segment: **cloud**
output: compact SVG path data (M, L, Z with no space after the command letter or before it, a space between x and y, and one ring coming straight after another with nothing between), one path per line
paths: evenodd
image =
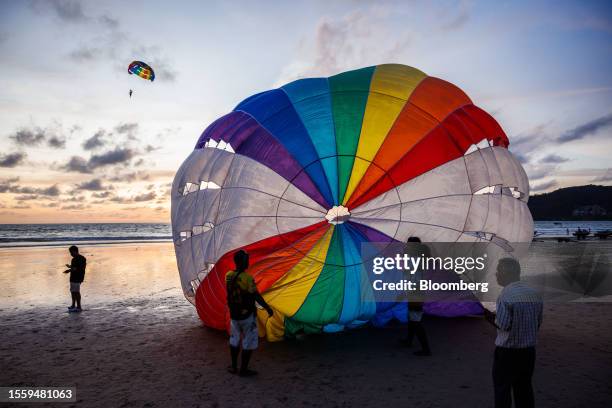
M31 206L22 202L18 202L16 206L10 207L13 209L27 209L31 208Z
M46 196L53 196L55 197L60 195L61 191L57 184L46 188L20 187L17 192L28 194L38 194Z
M121 123L115 127L115 132L119 133L120 134L131 134L137 132L138 128L138 124L136 123Z
M554 174L559 166L555 164L537 163L528 163L523 166L530 180L536 180L541 179Z
M593 179L594 182L608 182L612 181L612 168L608 168L605 172L605 173Z
M107 198L111 197L112 193L109 191L103 191L101 192L94 193L93 192L92 197L97 198Z
M37 11L42 12L50 12L64 22L73 23L79 23L86 22L89 20L83 11L81 2L77 0L33 0L31 3L32 7Z
M0 193L10 193L17 194L38 195L55 197L60 195L61 191L57 184L46 188L42 187L32 187L22 186L18 184L20 178L17 177L13 178L0 180Z
M80 156L72 156L68 163L62 166L58 168L69 172L90 173L96 168L119 164L126 164L134 157L138 154L135 150L125 147L116 147L113 149L100 154L94 154L87 160Z
M145 193L138 195L134 196L133 199L134 202L142 202L154 200L156 197L156 193L152 191L151 192Z
M0 167L6 167L10 168L15 167L23 162L26 158L26 154L21 152L17 152L11 153L5 155L0 153Z
M11 189L14 188L14 184L19 181L19 177L12 177L14 178L4 179L0 179L0 193L11 192Z
M79 189L91 191L102 191L112 189L112 186L107 186L103 185L103 183L101 179L97 178L89 181L84 182L77 185L78 190Z
M605 128L612 125L612 112L604 116L585 123L577 127L567 131L562 135L558 139L559 142L563 143L572 141L582 139L597 132L601 129Z
M102 24L111 29L117 29L119 25L119 24L118 20L107 15L102 15L98 17L98 21Z
M48 138L47 142L48 146L52 148L59 149L65 148L66 144L66 138L64 137L59 137L54 135Z
M83 46L79 48L72 51L68 54L69 58L78 62L91 61L98 57L101 52L102 51L98 48L86 46Z
M69 205L65 205L59 208L62 210L83 210L89 208L89 206L82 204L73 204Z
M138 138L136 137L137 131L138 133L139 125L136 123L124 123L117 125L114 129L116 133L126 136L128 140L134 141L138 141Z
M41 198L39 195L35 194L25 194L27 195L23 195L15 196L15 199L19 201L26 201L37 200Z
M471 4L467 1L461 1L458 13L442 24L441 29L444 31L453 31L461 29L468 22L470 18L470 12Z
M129 148L124 148L116 147L114 150L108 151L102 154L96 155L92 155L88 163L88 168L93 169L99 167L111 165L116 164L125 163L129 161L135 156L135 152Z
M541 161L544 163L556 164L563 163L569 161L569 159L555 154L549 154L548 156L544 157Z
M84 150L94 150L98 148L103 147L107 142L103 138L106 132L104 130L100 129L94 135L87 139L83 142L82 146Z
M283 68L279 77L275 84L279 86L287 82L306 77L321 76L330 76L349 69L354 69L370 65L375 65L383 61L396 60L412 46L414 36L412 32L408 31L408 24L403 31L390 32L388 17L388 13L381 13L373 7L365 11L357 10L340 17L323 16L318 22L313 33L303 38L296 49L296 58Z
M531 192L541 192L548 189L558 186L558 185L557 181L553 179L549 181L537 184L534 185L530 187Z
M91 173L91 169L89 168L87 160L82 157L78 156L72 156L66 165L60 167L60 169L65 170L70 172Z
M45 132L40 128L37 127L32 129L22 129L17 131L13 134L8 136L18 145L27 146L37 146L41 144L46 138Z
M131 182L140 180L144 181L148 181L150 178L150 174L146 172L142 171L135 171L137 172L132 172L120 174L114 176L109 178L109 181L130 183Z
M23 128L8 136L13 140L16 145L27 147L36 147L45 142L49 147L57 149L64 148L66 144L66 137L56 135L57 132L61 131L61 125L57 124L52 128L43 129L39 127Z

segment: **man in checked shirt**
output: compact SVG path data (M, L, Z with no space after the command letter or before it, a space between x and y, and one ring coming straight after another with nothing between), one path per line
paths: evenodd
M496 347L494 355L493 370L493 377L496 408L510 408L512 404L511 394L513 394L515 408L534 407L534 396L531 382L535 363L535 347L539 328L542 322L543 303L540 294L520 279L520 264L513 258L503 258L498 262L496 277L499 284L504 287L497 300L496 314L485 309L485 317L497 327Z

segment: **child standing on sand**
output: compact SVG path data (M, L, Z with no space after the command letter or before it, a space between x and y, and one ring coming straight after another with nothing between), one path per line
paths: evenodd
M68 249L72 257L71 265L65 264L69 269L65 270L64 273L70 273L70 290L72 301L72 305L68 308L69 312L82 312L81 302L80 286L84 279L86 264L86 258L79 254L78 247L73 245Z

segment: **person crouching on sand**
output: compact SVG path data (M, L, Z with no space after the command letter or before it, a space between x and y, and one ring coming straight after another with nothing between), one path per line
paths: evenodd
M258 334L255 302L259 303L267 312L271 318L273 311L257 290L253 277L246 272L249 265L249 255L243 250L239 250L234 254L235 270L229 271L226 276L227 301L230 313L230 338L231 366L228 370L233 374L237 373L241 376L250 376L257 373L247 367L253 351L258 347ZM242 355L240 371L238 371L237 362L242 342Z
M512 404L511 392L513 394L515 407L520 408L526 407L530 408L534 406L534 397L532 385L532 378L535 362L535 348L538 331L542 322L543 306L542 299L538 292L524 282L520 280L520 264L514 258L503 258L498 262L496 278L499 284L504 288L497 299L496 314L485 309L485 318L497 327L497 334L492 373L493 377L496 408L510 408Z
M65 270L64 273L70 273L70 291L72 300L72 304L68 308L69 312L82 312L81 302L80 286L84 279L86 266L86 258L79 253L78 247L73 245L68 249L72 257L71 265L65 264L69 269Z

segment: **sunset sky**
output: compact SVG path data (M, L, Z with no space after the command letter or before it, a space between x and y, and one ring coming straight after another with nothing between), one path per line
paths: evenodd
M332 75L350 69L390 62L410 65L458 85L480 106L495 116L510 138L510 149L520 158L529 176L534 194L572 185L612 183L612 7L609 2L517 2L459 1L437 2L399 1L219 2L91 1L79 2L66 0L16 1L0 0L0 223L71 222L169 222L169 189L175 170L193 149L196 139L214 119L226 113L247 96L301 77ZM131 60L145 60L157 70L154 84L126 74ZM130 100L127 90L135 90Z

